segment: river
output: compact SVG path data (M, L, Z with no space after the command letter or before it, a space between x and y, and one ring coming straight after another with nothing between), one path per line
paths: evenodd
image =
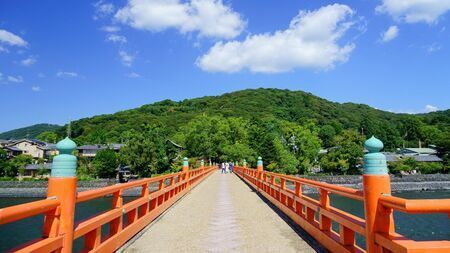
M415 240L450 240L450 220L446 214L418 214L410 215L395 211L394 215L396 231L397 232ZM24 243L32 239L39 238L42 232L43 220L43 216L37 216L1 226L0 227L0 253L13 247ZM76 215L75 220L79 221L109 209L111 206L111 198L102 198L78 204L76 208ZM331 195L331 204L336 207L360 217L364 216L363 206L361 202L334 195ZM392 195L410 199L437 199L450 198L450 191L425 191L421 192L399 192ZM0 208L19 204L37 200L36 198L0 198ZM76 252L80 250L83 244L82 237L75 242L74 251ZM358 245L363 246L364 242L363 238L357 236L357 241ZM107 225L102 227L102 233L106 234L109 229ZM125 203L134 198L124 198ZM313 194L312 197L318 197Z

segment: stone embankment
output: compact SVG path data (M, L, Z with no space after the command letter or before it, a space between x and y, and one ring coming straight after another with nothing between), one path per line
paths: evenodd
M446 190L450 190L450 174L433 174L431 175L415 175L391 176L391 185L392 191L425 191ZM47 181L0 181L0 197L45 197L47 190ZM358 175L338 175L336 176L309 176L305 178L313 180L350 187L360 189L362 188L362 176ZM116 183L115 179L100 179L102 180L82 181L78 181L78 191L84 191L108 186ZM135 188L124 192L124 196L137 196L141 193L139 188ZM314 189L305 186L304 193L313 193ZM158 187L155 185L151 185L151 188Z
M431 174L423 175L417 174L415 175L409 175L397 176L391 175L391 188L393 192L412 191L429 191L446 190L450 190L450 174ZM336 176L309 176L305 177L305 178L337 185L349 187L358 189L362 189L362 175L338 175ZM307 187L304 190L305 193L316 193L315 189Z

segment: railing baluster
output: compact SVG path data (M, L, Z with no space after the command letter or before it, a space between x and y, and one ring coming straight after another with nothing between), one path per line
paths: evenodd
M139 214L138 212L139 217L141 217L148 213L149 207L149 201L147 201L147 202L139 207ZM141 194L141 198L144 198L148 200L149 192L149 184L147 181L147 183L142 185Z
M119 217L115 219L110 222L110 236L114 235L121 231L123 228L123 215L120 215ZM121 189L113 194L112 207L114 209L121 209L123 205L123 200L122 193L123 195L123 190Z
M302 196L302 186L300 182L295 182L295 196L299 198L303 197ZM295 207L296 213L302 216L304 216L303 213L303 205L299 202L301 201L296 200L295 203Z
M321 189L320 190L320 202L321 208L328 209L329 209L330 204L329 193L327 190ZM320 229L324 231L330 231L331 227L331 219L320 213L319 218L320 225Z
M101 227L98 227L85 235L84 244L84 249L87 251L97 248L100 245L101 241Z
M284 205L286 205L286 196L283 192L285 189L286 191L286 182L285 178L280 178L280 199L279 197L280 202Z
M340 243L347 246L350 245L354 245L355 241L355 232L347 227L341 224L339 224Z
M137 210L136 208L131 210L127 213L127 226L128 226L133 223L134 223L134 222L137 218Z
M158 203L157 205L159 206L163 204L164 202L164 194L161 194L162 190L163 191L165 184L163 183L165 183L163 179L162 178L159 182L158 193L162 195L159 195L158 198Z

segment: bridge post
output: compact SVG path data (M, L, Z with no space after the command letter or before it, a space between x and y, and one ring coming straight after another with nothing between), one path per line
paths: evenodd
M257 184L258 188L261 188L261 184L260 180L262 180L263 168L263 164L262 157L258 157L257 166L257 177L258 181Z
M184 180L188 182L187 183L186 187L189 188L189 165L188 158L186 157L184 157L183 162L182 171L184 175Z
M202 158L200 168L201 168L201 172L203 175L204 167L204 161Z
M243 168L247 169L245 168L247 168L247 164L246 159L243 159Z
M375 233L387 233L394 232L394 226L392 210L382 207L378 199L384 194L391 194L390 178L388 174L387 164L385 155L379 152L383 147L383 143L378 139L373 136L365 142L364 146L368 150L368 154L364 155L363 191L364 197L364 203L366 223L366 249L368 253L378 252L377 246L375 242Z
M59 155L55 156L52 163L51 176L48 181L48 188L47 197L49 198L56 197L60 202L60 213L46 214L44 222L44 237L50 237L63 236L63 246L60 252L67 253L72 252L73 239L74 235L74 216L76 200L77 179L76 175L77 159L71 152L76 148L76 143L67 137L56 144L56 147L59 152Z

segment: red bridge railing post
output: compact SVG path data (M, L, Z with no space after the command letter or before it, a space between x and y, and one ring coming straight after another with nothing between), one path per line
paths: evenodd
M182 171L184 175L184 179L186 182L186 186L184 187L189 188L190 188L189 177L190 177L189 172L189 165L188 158L186 157L184 157L183 162Z
M202 158L200 167L201 169L201 174L203 174L204 170L204 161Z
M257 169L256 171L257 175L256 176L258 180L257 184L258 188L261 188L262 184L261 184L260 180L262 180L263 168L263 164L262 157L258 157L257 165Z
M388 174L387 164L385 155L379 152L383 147L383 143L373 136L365 142L365 147L369 153L364 156L364 164L363 187L364 201L366 224L366 249L368 253L378 252L382 249L379 249L375 241L375 233L383 233L388 234L394 232L394 223L392 210L387 209L382 206L379 199L383 194L391 194L390 178Z
M61 202L59 209L56 214L52 213L46 214L44 222L44 237L50 237L63 236L63 246L60 252L67 253L72 252L72 248L74 235L74 218L76 199L77 180L76 173L77 161L76 157L71 152L76 148L76 144L67 137L63 140L57 143L56 147L59 151L59 155L55 156L52 163L51 176L48 182L48 187L47 198L55 197Z

